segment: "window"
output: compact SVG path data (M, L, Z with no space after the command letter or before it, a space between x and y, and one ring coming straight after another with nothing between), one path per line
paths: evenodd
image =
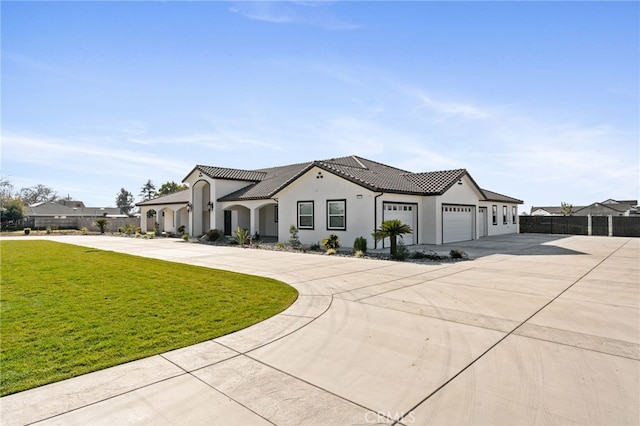
M507 206L503 206L503 224L508 224L508 218L507 213L508 215Z
M493 225L497 225L498 224L497 219L497 205L492 205L492 223Z
M346 200L328 200L327 203L327 230L346 230Z
M297 203L298 215L298 229L314 229L314 206L313 201L302 201Z
M279 214L278 205L275 205L274 208L274 222L277 223L278 223Z
M516 224L517 212L517 208L516 206L512 206L512 223L515 224Z

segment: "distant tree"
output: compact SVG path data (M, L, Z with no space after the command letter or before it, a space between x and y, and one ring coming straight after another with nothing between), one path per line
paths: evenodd
M413 232L410 226L401 222L399 219L393 219L392 220L384 221L378 229L373 233L373 237L378 241L386 238L390 238L390 255L395 256L397 252L397 238L399 235L401 239L404 234L409 234Z
M171 182L167 182L163 183L157 192L157 196L162 196L188 189L188 186L184 184L179 184L173 181L169 181Z
M55 190L43 184L39 184L32 187L21 188L19 195L25 205L31 205L36 203L56 201L59 197Z
M0 175L0 207L4 206L6 203L10 202L15 199L17 195L14 191L14 185L10 182L8 178Z
M153 184L151 180L148 180L143 186L139 195L142 197L143 201L147 201L152 199L156 197L156 188L154 184Z
M14 199L6 200L0 208L0 220L4 226L6 223L18 221L24 217L25 211L24 205L21 199L17 198L12 198Z
M132 193L128 191L123 188L122 187L120 191L117 195L116 200L116 206L120 208L120 211L124 214L129 215L132 210L133 210L134 206L134 198Z
M94 225L99 227L101 234L104 234L107 229L110 222L105 218L99 218L95 221Z
M573 205L569 203L561 202L561 205L560 212L563 216L567 216L572 214L573 212Z

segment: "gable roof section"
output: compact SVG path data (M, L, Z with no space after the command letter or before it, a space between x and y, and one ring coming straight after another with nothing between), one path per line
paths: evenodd
M478 186L465 169L460 169L421 173L415 173L356 156L343 157L251 171L204 166L196 166L196 169L212 178L246 180L255 182L246 187L222 197L217 201L234 201L264 199L272 198L279 192L313 167L317 167L370 190L378 192L385 192L415 195L441 195L463 177L467 176L476 187L479 193L486 197L486 193ZM501 195L500 201L521 202L523 201ZM498 195L489 191L488 193Z
M176 204L187 204L189 201L189 189L180 191L156 198L138 203L136 203L136 206L149 206L153 205Z
M491 191L485 189L481 189L487 201L508 202L508 203L525 204L522 200L517 199L501 194Z
M211 178L216 179L251 181L257 182L265 178L265 172L258 170L248 170L228 168L216 167L201 165L197 165L187 176L183 181L196 170L206 175Z

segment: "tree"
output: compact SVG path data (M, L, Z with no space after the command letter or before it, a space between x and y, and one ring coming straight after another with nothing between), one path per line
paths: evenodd
M158 196L162 196L188 189L188 186L184 184L179 184L173 181L169 182L166 182L162 184L157 193Z
M15 199L17 195L14 191L14 187L12 183L4 176L0 176L0 208L4 206Z
M107 229L110 222L105 218L99 218L95 221L94 225L99 227L101 234L104 234Z
M59 197L55 190L43 184L39 184L32 187L22 188L19 195L25 205L31 205L36 203L56 201Z
M386 238L390 238L390 253L392 257L396 255L397 251L397 238L399 235L401 239L404 234L409 234L413 232L410 226L402 223L399 219L394 219L392 220L384 221L378 229L372 234L376 241L382 240Z
M120 191L117 195L116 200L116 206L120 208L120 211L124 214L129 215L131 211L134 207L134 198L132 193L128 191L123 188L122 187Z
M139 195L142 197L143 201L147 201L152 199L155 198L156 194L156 188L154 184L153 184L151 180L148 180L143 186Z
M0 208L0 220L2 224L3 230L7 224L16 222L24 217L25 211L24 206L22 202L19 198L14 198L10 200L6 200Z
M572 214L573 212L573 205L569 203L561 202L561 205L560 212L563 216L567 216Z

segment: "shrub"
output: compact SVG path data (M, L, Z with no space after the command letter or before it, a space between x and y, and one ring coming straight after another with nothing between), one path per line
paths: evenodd
M317 242L310 245L310 250L313 251L321 251L321 246L319 242Z
M360 251L364 253L368 252L367 251L367 242L366 238L362 237L357 237L354 242L353 245L354 252L356 252Z
M185 241L189 241L189 235L187 234L182 234L182 239Z
M82 233L80 234L86 235L88 233L88 229L85 227L81 227L80 232Z
M390 256L394 260L404 261L409 255L409 251L401 240L397 244L395 253Z
M298 234L299 230L298 229L295 225L291 225L289 231L290 235L289 242L292 247L292 248L296 249L300 247L301 243L299 239Z
M179 229L177 229L180 234L185 234L186 227L184 226L186 225L182 225L177 228Z
M338 236L334 234L330 234L328 237L322 240L322 245L325 249L329 250L331 249L336 250L340 247L339 240Z
M218 240L222 237L223 232L217 229L210 229L206 234L208 242L209 241L210 241L214 242Z
M29 235L31 232L31 228L24 228L24 233L25 235Z
M355 257L360 258L364 257L365 254L366 253L361 250L356 250L354 253Z
M105 218L98 218L93 225L98 227L100 230L101 234L104 234L105 232L108 228L108 225L111 223Z
M235 232L238 242L239 245L244 246L246 242L249 237L249 231L238 226Z
M47 227L46 230L46 234L48 235L52 233L52 231L51 227Z
M338 252L335 249L331 248L330 248L326 250L325 255L334 255Z
M284 249L286 246L287 245L283 242L278 242L276 245L276 247L280 249Z
M450 255L452 259L463 259L468 257L468 256L465 251L459 248L455 248L450 251Z
M120 233L124 233L125 231L124 227L121 226L117 228L117 232Z
M256 231L252 237L251 236L251 241L254 243L259 243L261 241L261 237L259 233L259 232Z

